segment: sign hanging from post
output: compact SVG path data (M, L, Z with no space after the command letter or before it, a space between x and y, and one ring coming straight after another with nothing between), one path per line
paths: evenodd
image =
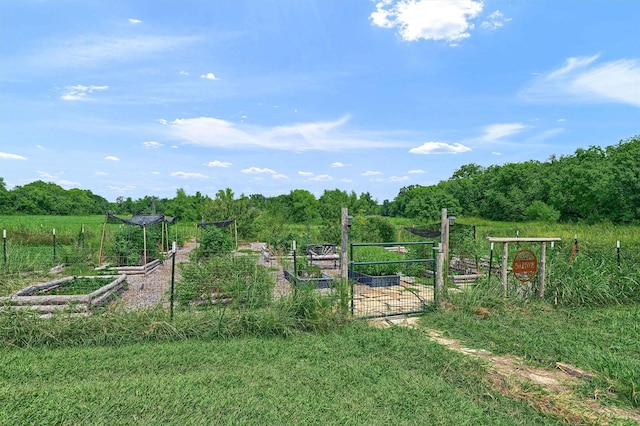
M512 271L516 279L522 282L529 282L535 277L538 267L537 259L534 253L528 249L524 249L516 252L512 266Z

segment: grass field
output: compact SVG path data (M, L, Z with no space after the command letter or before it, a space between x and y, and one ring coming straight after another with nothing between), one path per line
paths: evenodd
M467 425L559 424L558 420L540 413L523 402L512 401L491 390L484 382L484 367L477 362L450 352L427 338L424 333L400 328L383 330L367 328L361 324L325 334L300 334L287 338L243 338L224 340L165 342L143 342L116 346L10 349L0 349L0 417L3 425L46 424L284 424L389 425L418 424Z

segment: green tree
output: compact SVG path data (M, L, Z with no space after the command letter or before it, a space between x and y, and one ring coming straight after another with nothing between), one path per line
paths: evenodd
M319 204L319 212L323 221L341 221L342 208L349 208L350 204L350 198L346 191L344 191L337 189L325 190L318 200Z
M443 188L436 186L430 186L426 187L416 187L411 190L411 195L410 200L406 205L404 212L404 217L413 218L427 223L440 220L442 208L447 208L452 214L457 213L460 209L458 201L451 195L446 192Z
M320 218L319 207L318 201L312 193L306 190L298 189L291 191L290 195L292 208L289 216L291 221L295 223L312 223Z

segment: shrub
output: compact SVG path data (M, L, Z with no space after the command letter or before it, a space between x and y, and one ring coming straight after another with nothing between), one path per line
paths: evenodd
M560 216L560 212L554 208L539 200L532 203L525 211L525 215L527 220L532 221L537 221L551 223L555 223L559 220Z
M235 243L232 237L229 233L228 230L214 226L211 226L204 229L200 242L200 246L197 255L207 257L213 254L221 254L228 253L234 250L235 246Z
M352 242L390 242L395 240L395 228L387 219L377 216L366 216L358 215L353 218L352 226L349 232L349 237Z

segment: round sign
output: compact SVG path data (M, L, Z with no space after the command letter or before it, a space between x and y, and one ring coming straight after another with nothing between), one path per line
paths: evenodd
M520 282L527 282L532 280L537 273L538 263L535 255L530 249L525 249L517 252L515 255L512 267L513 274Z

